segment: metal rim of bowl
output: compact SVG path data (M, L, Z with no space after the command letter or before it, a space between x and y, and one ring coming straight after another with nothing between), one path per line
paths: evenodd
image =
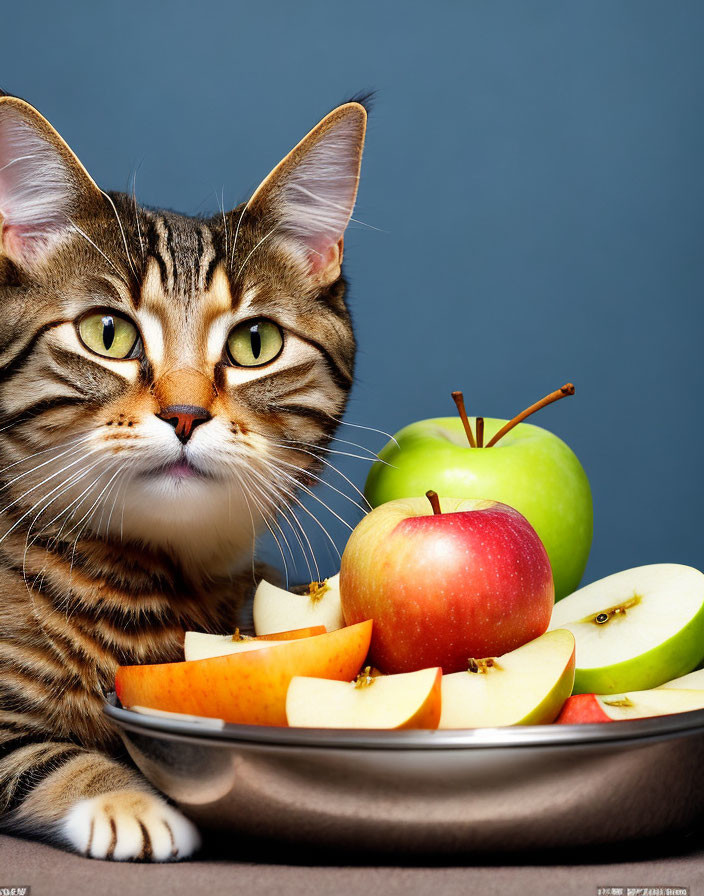
M435 750L577 746L597 743L608 744L670 738L704 731L704 709L628 721L571 725L557 725L553 724L496 728L427 730L412 729L399 731L295 728L271 726L234 724L205 719L202 723L139 713L120 707L114 691L106 695L103 711L109 719L119 727L138 733L160 735L181 740L207 741L215 744L244 743L267 747L298 747L346 750Z

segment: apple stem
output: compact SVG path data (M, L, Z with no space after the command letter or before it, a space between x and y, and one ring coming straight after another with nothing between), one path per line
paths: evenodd
M503 426L491 439L486 446L487 448L493 446L507 433L526 418L542 408L560 399L575 394L575 386L571 383L567 383L557 390L549 394L523 411Z
M433 510L434 515L439 515L442 513L440 505L439 498L436 492L432 490L428 490L426 493L426 497L427 497L430 503Z
M463 394L460 390L452 392L452 397L456 405L468 440L471 447L477 447L472 429L466 412Z
M477 417L475 422L476 428L476 443L478 448L482 448L484 439L484 417Z

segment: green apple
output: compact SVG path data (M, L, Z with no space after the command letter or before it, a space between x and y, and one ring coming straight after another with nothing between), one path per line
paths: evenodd
M498 658L471 661L467 671L444 675L442 681L442 711L439 728L492 727L523 724L543 724L553 722L572 691L575 663L575 639L568 630L556 630L547 633L528 643Z
M693 671L704 656L704 573L690 567L676 564L653 564L623 571L587 585L554 606L549 629L566 628L574 634L576 642L575 694L594 693L604 695L655 688L667 681Z
M579 584L587 562L592 538L592 500L588 479L577 457L563 441L543 428L527 423L516 424L492 447L470 447L465 423L476 428L476 418L444 417L419 421L406 426L382 449L367 478L365 495L373 507L394 499L424 495L430 488L445 497L489 499L513 506L530 522L545 546L552 566L556 601L574 591ZM486 418L484 422L485 445L507 424L506 420Z

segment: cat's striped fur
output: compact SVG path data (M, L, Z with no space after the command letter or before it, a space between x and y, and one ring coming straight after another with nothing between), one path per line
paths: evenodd
M101 713L102 695L112 687L116 665L181 659L184 628L220 632L234 629L242 602L253 587L253 537L293 502L298 485L312 482L318 451L332 436L352 382L355 346L341 278L342 235L354 204L364 132L365 108L356 102L337 108L274 170L246 205L206 220L142 208L130 196L100 191L65 144L36 110L14 97L0 97L0 642L0 828L53 839L98 857L164 859L186 856L199 842L193 825L157 796L121 753L119 740ZM110 309L135 322L142 346L133 359L115 360L93 354L79 339L76 321L92 308ZM285 333L282 354L265 367L241 368L229 362L223 346L236 323L259 317L275 321ZM206 407L210 418L183 444L170 423L157 416L166 405ZM191 465L187 478L174 474L181 464Z

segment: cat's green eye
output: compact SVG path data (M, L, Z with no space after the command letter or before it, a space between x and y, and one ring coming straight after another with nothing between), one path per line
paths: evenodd
M99 311L85 316L78 322L78 330L81 340L87 348L99 355L114 359L125 359L130 355L138 339L138 331L134 324L126 318L108 311Z
M248 367L256 367L271 363L280 353L283 346L283 332L274 322L264 319L255 319L239 324L230 332L227 342L227 349L231 362L237 366Z

